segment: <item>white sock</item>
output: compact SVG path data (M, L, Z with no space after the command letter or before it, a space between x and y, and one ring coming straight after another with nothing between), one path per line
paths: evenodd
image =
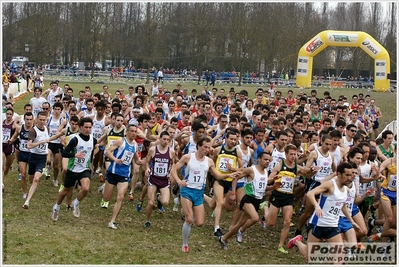
M56 202L55 207L55 208L57 211L60 210L60 204L59 206Z
M214 228L214 232L215 232L219 229L220 229L219 225L215 225Z
M74 205L79 205L79 200L76 198L74 201Z
M188 239L191 229L191 225L186 223L185 221L182 228L182 236L183 242L183 246L188 245Z

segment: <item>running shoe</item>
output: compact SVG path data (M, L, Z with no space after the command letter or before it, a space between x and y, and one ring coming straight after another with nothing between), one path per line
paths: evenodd
M182 251L186 253L190 252L189 251L189 249L188 245L184 245L182 248Z
M70 205L68 205L66 209L67 210L72 210L72 206Z
M285 254L288 254L288 251L285 250L284 247L280 247L279 246L278 251Z
M129 199L130 201L134 201L134 197L132 192L130 192L129 195Z
M367 222L368 228L367 236L371 236L374 225L372 224L374 224L373 220L375 220L371 217L369 217Z
M239 229L236 235L236 239L237 243L241 244L242 242L243 234Z
M77 205L74 201L73 206L73 214L77 219L80 215L80 208L78 203Z
M139 213L141 211L143 202L141 201L140 200L136 206L136 209Z
M151 224L148 220L146 223L145 221L144 227L148 229L151 227Z
M292 227L296 225L292 222L290 222L290 227Z
M263 218L259 220L260 223L262 228L267 228L267 224L265 220L263 220Z
M263 201L265 202L260 203L259 209L262 210L264 210L265 205L267 208L268 206L268 201Z
M101 203L101 207L107 209L109 205L109 201L107 201L107 202L102 199Z
M357 247L359 248L357 249L364 250L367 248L361 243L363 242L358 242Z
M50 176L48 172L48 170L45 166L45 168L43 168L43 172L42 173L46 178L47 180Z
M25 201L24 205L23 203L23 208L26 209L30 208L29 207L29 201Z
M378 225L376 227L376 231L379 233L383 232L382 231L382 226Z
M224 235L218 237L218 238L221 245L222 249L227 250L228 249L227 244L227 240L226 242L222 240L223 236Z
M282 217L282 210L280 209L278 213L278 217Z
M53 180L53 185L56 187L58 187L58 180Z
M19 173L18 176L18 181L21 181L22 177L21 173Z
M108 225L109 228L112 229L116 229L114 230L118 229L114 222L110 222Z
M174 198L174 202L173 211L176 212L177 212L179 208L179 198L177 197Z
M219 228L214 232L214 236L217 237L223 236L223 234L220 228Z
M99 175L99 181L102 183L106 182L105 181L104 175L101 173Z
M295 247L295 242L298 241L302 241L302 239L303 239L301 235L298 235L294 237L295 238L290 239L287 246L289 249Z
M160 193L157 193L156 198L157 202L157 206L160 212L164 212L165 210L160 200L159 201L160 195Z
M98 194L101 194L104 188L104 185L103 185L99 187L98 190Z
M58 216L59 210L56 209L56 203L53 207L52 215L51 216L52 220L56 221L58 220Z
M376 233L378 234L374 234L368 237L368 242L373 242L379 240L381 236L381 233Z
M212 187L209 192L209 197L213 198L212 197L214 196L213 189Z
M59 190L60 193L64 188L64 185L62 184L61 183Z

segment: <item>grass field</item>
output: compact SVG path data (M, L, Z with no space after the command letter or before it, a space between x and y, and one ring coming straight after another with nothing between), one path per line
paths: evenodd
M58 221L54 222L49 218L58 193L58 188L54 187L50 177L49 181L43 177L31 201L29 210L22 209L23 200L21 187L17 179L17 166L14 162L13 169L5 178L5 192L3 196L3 264L129 264L147 264L178 265L199 264L218 265L222 264L255 265L273 264L292 265L306 264L296 249L290 250L288 255L277 252L278 239L282 225L281 217L273 229L262 229L259 223L247 230L242 244L238 245L233 238L229 240L229 249L225 251L221 249L218 241L213 235L213 220L210 209L206 206L206 216L205 225L201 228L193 227L189 238L190 252L186 254L181 253L181 232L182 222L180 212L172 212L173 201L166 208L166 212L162 214L154 210L151 229L144 229L145 216L144 209L139 213L135 208L140 191L136 189L134 202L126 200L118 217L118 230L112 230L107 227L115 200L115 191L108 210L100 207L101 196L97 192L100 183L97 175L93 178L90 192L81 203L81 218L75 218L71 211L67 211L65 201L62 205ZM332 89L331 94L334 98L343 93L350 99L352 95L360 92L371 95L382 110L381 129L388 123L396 118L397 109L396 102L397 94L368 92L363 90ZM71 81L65 82L61 81L60 86L67 82L74 89L75 95L87 85L91 86L93 92L101 92L103 84L97 83L83 83ZM128 81L127 83L108 83L111 93L120 87L127 89L128 85L136 85L141 82ZM232 213L222 212L221 228L225 232L230 225ZM246 88L252 96L258 86L254 85L241 87L224 84L215 87L228 89L233 86L238 91ZM16 112L22 114L23 105L33 96L29 94L16 103ZM183 88L198 89L203 88L193 83L183 83ZM164 86L171 91L175 88L175 83L165 83ZM322 97L326 88L319 89L318 97ZM285 94L289 88L277 88ZM294 214L293 223L297 222L299 216ZM50 80L45 80L45 88L48 88ZM310 94L310 89L306 89L305 93ZM295 95L299 90L293 89Z

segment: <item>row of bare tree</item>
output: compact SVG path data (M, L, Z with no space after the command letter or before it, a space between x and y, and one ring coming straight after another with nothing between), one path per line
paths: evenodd
M87 65L100 61L104 67L106 59L112 59L112 65L118 66L122 62L134 62L136 68L144 68L148 69L152 66L162 66L166 68L227 71L234 69L241 73L246 71L270 72L275 68L282 73L296 68L297 54L300 48L315 35L324 30L364 31L372 36L390 52L392 72L396 70L397 10L397 3L343 2L333 4L323 3L228 3L206 2L178 3L164 2L160 3L130 2L66 3L8 2L3 4L3 60L10 60L12 56L22 55L39 64L47 63L54 64L61 60L65 64L71 64L75 61L83 61ZM365 69L373 70L373 62L362 49L345 48L328 48L317 56L313 68L322 70L328 66L329 49L336 49L336 69L340 70L347 54L352 54L350 65L356 77L359 71Z

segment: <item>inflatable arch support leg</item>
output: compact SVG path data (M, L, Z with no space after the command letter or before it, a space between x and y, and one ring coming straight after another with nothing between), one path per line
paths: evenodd
M307 88L311 87L313 62L313 57L329 46L359 47L366 52L369 56L373 58L375 62L374 67L374 89L378 92L385 92L389 90L390 86L389 74L390 70L390 58L386 49L378 43L375 39L365 32L355 31L337 31L327 30L319 33L304 45L299 51L297 65L296 85L299 87Z

